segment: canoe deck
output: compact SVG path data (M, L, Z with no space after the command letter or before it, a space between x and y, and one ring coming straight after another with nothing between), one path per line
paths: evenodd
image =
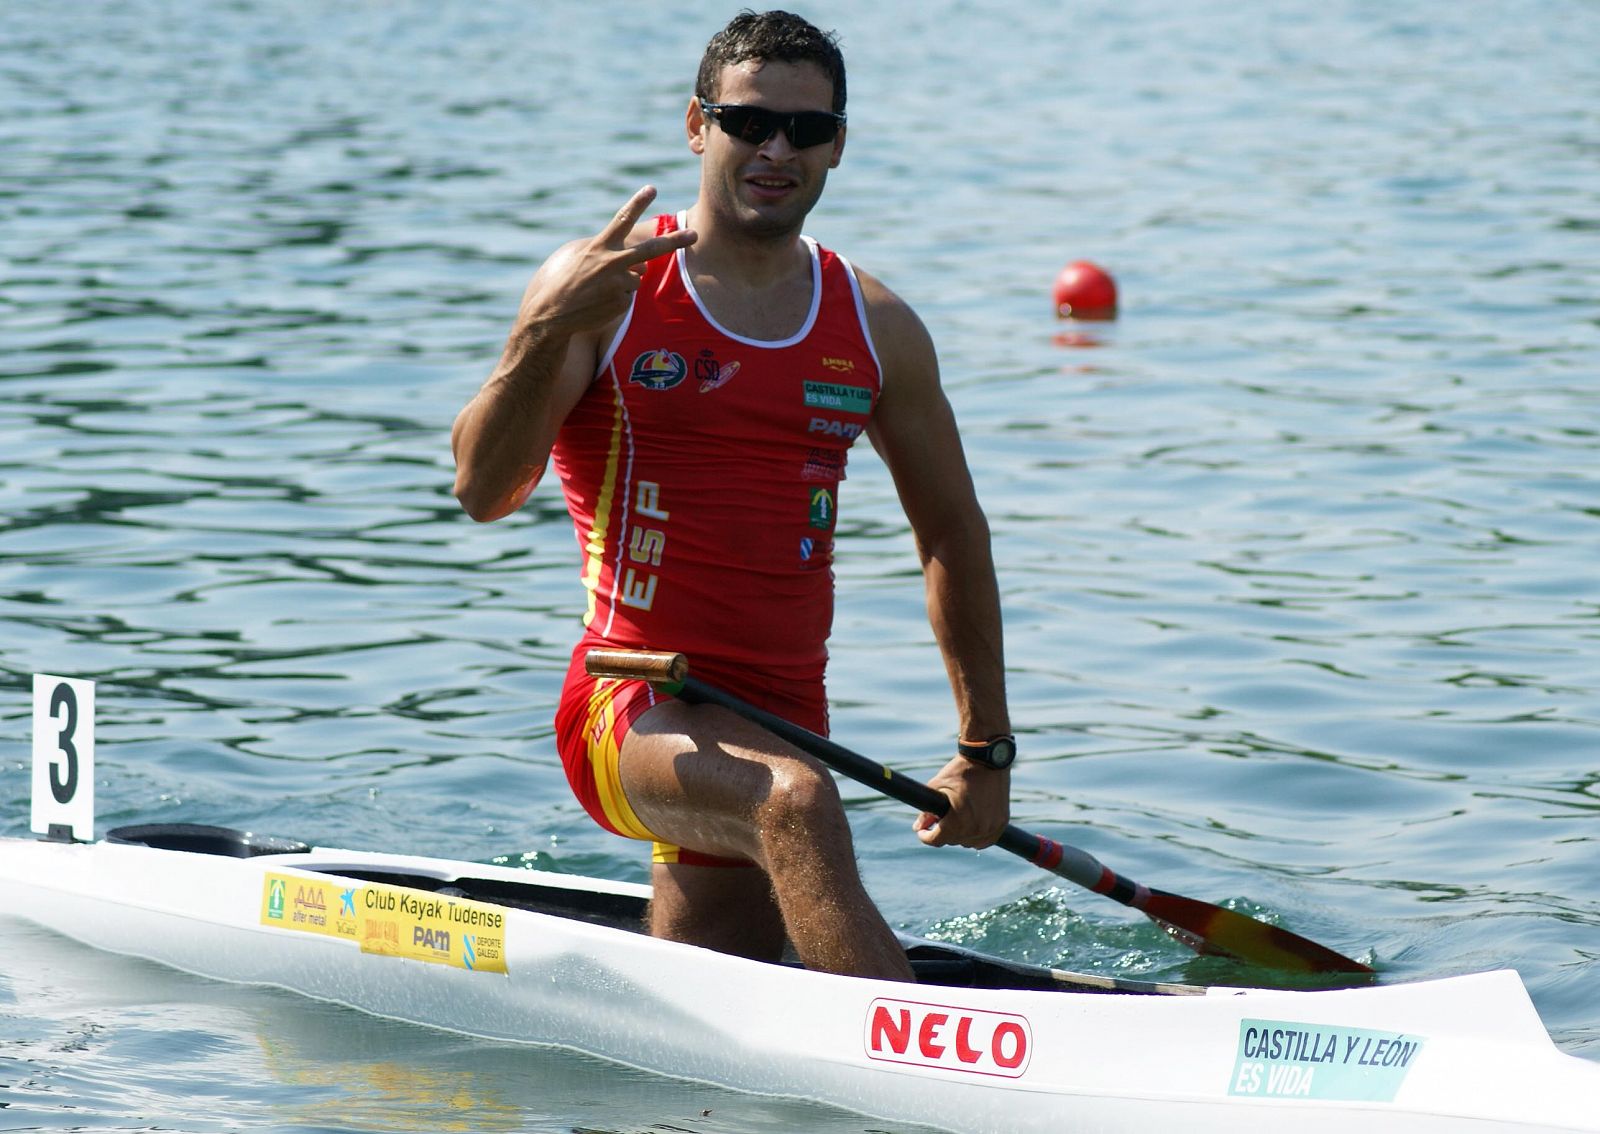
M459 872L446 876L391 866L351 865L338 868L337 877L420 891L575 921L624 932L644 934L648 892L599 890L536 882L531 871L527 879ZM962 947L899 934L919 984L941 987L1161 995L1205 995L1204 986L1165 982L1150 982L1072 972L999 959ZM201 824L165 823L114 828L106 834L106 842L226 857L292 856L310 853L310 846L297 841ZM792 957L783 963L790 968L801 967Z

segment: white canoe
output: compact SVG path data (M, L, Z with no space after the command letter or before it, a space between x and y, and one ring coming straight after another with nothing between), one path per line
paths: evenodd
M315 848L209 827L126 828L95 844L0 838L0 909L89 944L221 980L274 986L388 1017L510 1042L563 1046L652 1071L763 1094L818 1100L880 1119L931 1125L963 1132L1183 1131L1600 1131L1600 1065L1557 1051L1515 972L1502 971L1413 983L1330 991L1208 989L1111 981L999 962L957 949L907 939L922 982L916 985L833 976L739 959L651 938L635 930L649 889L631 884L420 857Z

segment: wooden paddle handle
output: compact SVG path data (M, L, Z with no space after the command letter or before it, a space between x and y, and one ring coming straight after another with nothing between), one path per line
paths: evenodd
M599 678L637 679L651 682L672 683L682 682L688 674L689 663L685 654L666 651L655 651L597 648L586 651L585 668L590 675Z

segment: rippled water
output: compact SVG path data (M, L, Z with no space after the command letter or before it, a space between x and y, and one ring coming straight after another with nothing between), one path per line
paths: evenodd
M910 298L932 328L995 533L1024 766L1016 774L1017 821L1083 846L1142 881L1256 911L1405 978L1515 965L1563 1048L1600 1056L1600 666L1600 476L1600 173L1593 60L1600 55L1600 12L1586 3L1333 3L1274 11L1215 3L1034 5L937 2L807 8L842 33L851 68L851 146L811 227ZM449 423L493 362L528 273L561 240L596 228L640 182L678 208L695 187L679 121L700 47L732 8L689 3L672 19L624 4L139 3L8 5L0 19L0 495L0 832L27 830L29 674L44 670L98 681L101 825L176 818L237 824L325 843L481 858L535 850L565 869L642 879L637 850L596 830L570 800L552 750L550 717L581 604L570 529L552 492L497 526L472 525L450 497ZM0 1079L18 1127L175 1128L446 1129L465 1107L490 1129L862 1129L858 1119L676 1086L557 1055L517 1053L102 958L10 924L0 934ZM1023 956L1160 977L1217 975L1119 909L993 854L924 851L896 806L847 788L870 887L896 923ZM940 763L953 727L905 527L883 468L861 452L844 496L832 719L840 740L908 769ZM1048 284L1062 263L1087 256L1119 276L1124 311L1116 323L1057 325Z

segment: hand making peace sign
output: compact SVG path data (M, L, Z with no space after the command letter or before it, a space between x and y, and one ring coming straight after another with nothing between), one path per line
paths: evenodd
M538 272L522 306L519 321L524 327L534 323L559 326L570 333L596 331L623 313L640 284L645 262L696 242L697 234L686 229L629 243L633 229L658 192L651 185L638 190L599 233L591 239L573 241L554 254Z

